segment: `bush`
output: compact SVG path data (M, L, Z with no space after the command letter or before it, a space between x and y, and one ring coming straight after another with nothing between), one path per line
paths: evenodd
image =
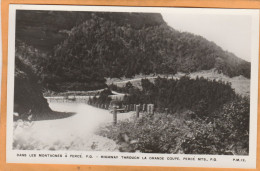
M249 108L250 110L249 100L246 98L237 98L232 101L227 103L217 112L215 112L215 115L208 118L209 122L201 120L197 121L194 121L190 128L194 130L193 137L186 139L182 145L184 152L190 154L215 154L224 155L229 154L244 155L248 155L249 149Z
M127 152L138 151L145 153L176 153L180 152L181 144L181 138L184 133L185 129L181 129L176 123L179 122L171 116L170 117L157 115L154 117L150 115L146 114L146 115L138 119L134 122L130 120L118 122L117 126L113 126L109 125L104 130L104 128L98 133L101 135L114 140L120 145L127 143L129 147ZM129 137L129 141L126 141L125 138L121 138L123 135Z
M110 89L104 89L102 92L98 93L97 92L98 97L95 95L92 99L90 96L89 103L89 104L93 105L94 104L108 104L106 105L110 104L111 100L112 100L111 97L108 96L113 94L112 93Z
M109 125L99 131L99 134L115 141L121 146L124 146L121 151L130 152L139 151L145 153L168 153L203 154L226 155L248 155L249 147L249 99L239 97L225 104L217 111L209 116L202 119L199 116L192 119L177 118L176 115L166 115L161 113L157 113L154 115L143 114L141 118L134 120L121 121L115 126Z
M159 77L154 80L154 84L147 79L142 79L141 82L142 86L142 90L134 87L128 86L122 87L120 88L113 85L113 89L121 90L127 94L124 99L124 104L155 104L155 108L163 109L167 108L171 111L179 112L183 110L189 110L193 111L196 115L202 118L206 117L217 109L221 108L221 106L236 97L236 95L230 84L221 81L211 80L206 79L202 77L194 79L192 79L188 76L184 76L179 79L168 79Z

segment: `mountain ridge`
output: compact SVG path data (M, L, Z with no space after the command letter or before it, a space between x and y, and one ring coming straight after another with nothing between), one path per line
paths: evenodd
M47 18L52 16L57 19L62 16L64 20L79 17L71 25L64 29L65 26L56 26L56 30L51 33L56 32L67 35L55 45L51 43L47 45L54 47L53 50L42 50L48 53L43 62L38 62L41 66L43 75L42 82L51 86L48 87L62 86L62 84L76 84L68 89L76 88L78 90L101 88L105 87L105 77L132 77L138 74L149 74L153 73L160 74L174 74L178 72L190 73L202 70L209 70L215 68L219 72L231 77L242 75L250 79L250 62L245 61L237 57L233 54L224 50L213 42L211 42L201 36L186 32L180 32L167 25L160 14L130 13L108 13L92 12L88 13L66 12L61 13L57 12L48 12ZM24 37L19 37L20 34L18 30L17 35L17 39L26 42ZM21 24L17 29L24 27L25 24ZM68 86L60 89L67 90ZM44 27L38 30L42 31L46 28ZM23 22L18 20L18 25ZM41 44L35 44L36 48ZM54 35L53 39L58 40ZM39 39L40 37L32 38ZM33 17L30 21L35 19Z

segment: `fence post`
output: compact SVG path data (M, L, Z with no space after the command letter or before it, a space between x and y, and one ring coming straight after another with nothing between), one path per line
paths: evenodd
M136 117L139 118L140 105L136 105Z
M147 113L150 114L150 104L147 104Z
M147 104L147 110L148 114L154 114L154 104Z
M154 104L151 104L151 114L154 114Z
M143 107L142 111L145 112L146 107L144 103L143 105Z
M136 111L136 104L134 104L134 109L132 110Z
M116 125L117 123L117 111L116 106L113 106L113 124Z
M130 105L126 105L125 110L125 112L128 112L128 106Z
M166 115L168 115L168 108L165 108Z
M214 117L213 124L213 131L215 134L216 122L215 124L215 119Z

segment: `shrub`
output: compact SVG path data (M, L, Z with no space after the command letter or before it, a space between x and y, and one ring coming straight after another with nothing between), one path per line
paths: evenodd
M250 110L249 100L246 98L237 98L227 103L217 112L215 112L215 115L208 118L209 122L201 120L194 121L189 130L194 130L193 137L189 138L186 138L182 146L184 153L193 154L217 154L224 155L229 154L244 155L248 155L249 149L249 108Z
M177 153L180 151L181 139L184 129L182 131L176 124L177 120L170 116L171 117L157 115L154 117L147 114L142 117L134 121L134 122L130 120L118 122L117 126L110 126L112 125L107 126L100 131L99 132L100 135L116 140L119 145L127 143L131 150L127 152L135 151L139 151L145 153ZM122 133L128 136L130 140L126 143L124 139L121 138Z
M196 117L193 119L184 119L183 117L179 118L174 115L166 115L162 113L156 113L155 115L143 114L141 118L118 122L116 126L109 125L100 130L99 134L108 138L112 139L122 146L124 146L123 151L130 152L139 151L145 153L174 153L197 154L231 155L248 155L249 147L249 99L238 97L237 98L223 105L218 111L202 119L200 117Z

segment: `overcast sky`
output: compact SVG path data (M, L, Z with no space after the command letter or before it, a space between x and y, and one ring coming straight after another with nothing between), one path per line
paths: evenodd
M251 49L250 50L251 38L251 17L246 15L218 15L210 14L206 15L194 14L181 14L175 15L162 13L164 20L171 26L176 29L180 31L185 31L200 35L211 41L213 41L218 45L223 48L223 49L233 53L239 57L247 61L250 61Z

